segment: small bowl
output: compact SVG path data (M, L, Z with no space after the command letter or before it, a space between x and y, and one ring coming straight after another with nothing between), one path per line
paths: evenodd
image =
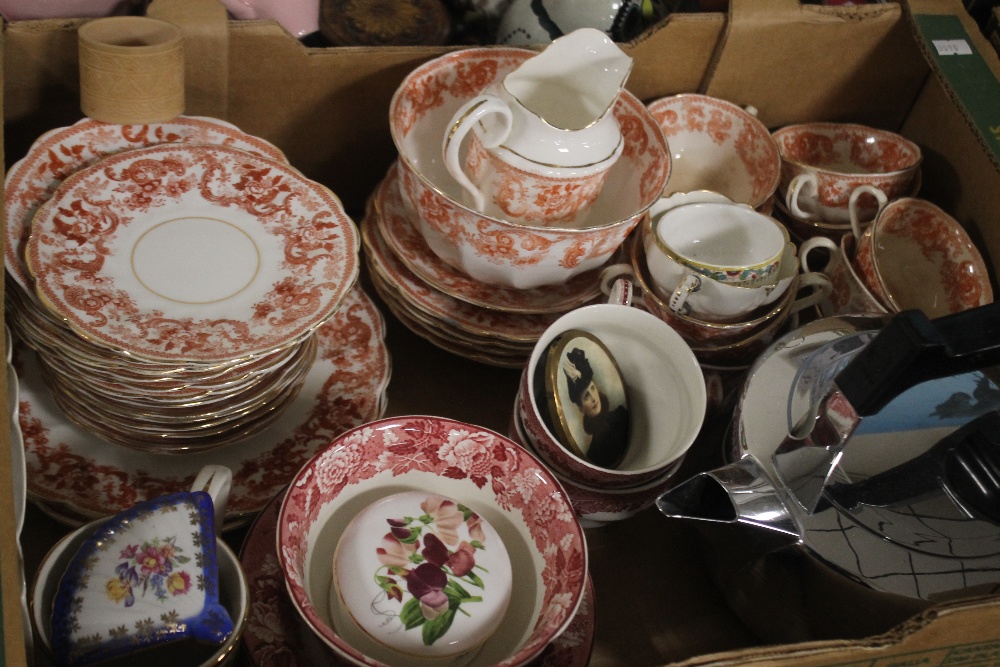
M523 665L534 658L569 625L584 594L587 572L585 536L562 486L538 460L504 436L472 425L440 417L414 416L379 420L345 432L308 462L292 481L279 513L277 544L280 564L292 603L308 628L338 655L357 664L380 665L387 663L355 647L336 628L337 611L330 611L334 551L348 523L361 510L383 497L406 491L431 491L457 500L490 523L500 536L509 556L516 587L498 631L488 639L468 665Z
M768 207L778 186L781 173L781 159L771 133L753 114L730 102L701 94L686 93L658 99L648 105L649 111L658 122L668 142L672 156L671 176L664 194L708 190L719 192L735 202L747 204L758 210Z
M608 304L596 304L574 310L556 320L541 336L523 373L517 403L532 444L544 462L560 475L576 483L611 488L637 487L659 477L684 455L699 433L706 408L706 394L703 376L694 355L681 337L661 320L637 308ZM544 353L551 343L568 330L582 330L593 334L605 345L616 362L627 391L630 417L629 444L622 462L614 469L599 466L569 451L546 424L542 411L549 409L544 387L536 387L545 367Z
M929 201L913 198L902 198L888 204L857 241L855 266L863 282L880 301L896 312L909 309L921 309L930 317L938 317L993 303L993 294L987 267L980 253L959 222Z
M146 649L142 655L147 664L182 664L209 667L236 664L240 639L247 623L250 605L248 582L235 553L221 539L217 541L216 553L219 570L219 600L228 612L234 624L234 630L221 646L198 646L189 652L180 652L170 643L155 649ZM30 592L30 607L33 630L45 652L52 657L51 610L62 575L81 546L107 519L102 518L85 525L68 534L55 544L43 559L36 573ZM131 660L139 660L138 656L132 656Z
M573 481L553 470L553 474L562 484L580 521L581 526L586 529L599 527L615 522L625 520L653 505L659 496L677 483L675 475L683 460L683 456L672 464L659 476L637 486L622 488L600 486L596 487ZM530 452L541 456L533 446L516 412L512 419L511 435Z
M430 249L444 261L479 281L522 289L561 284L576 275L602 266L615 252L646 211L657 201L670 175L670 154L661 130L644 105L628 91L621 92L614 112L625 142L624 152L608 173L608 177L586 220L590 226L580 228L527 226L484 215L463 204L462 188L446 170L441 155L441 144L455 111L485 88L500 79L536 53L529 50L496 47L462 49L431 60L408 74L394 94L390 107L390 131L399 154L401 193Z

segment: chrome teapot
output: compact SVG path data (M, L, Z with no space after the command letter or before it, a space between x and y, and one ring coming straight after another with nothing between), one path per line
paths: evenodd
M779 641L858 637L884 631L931 604L1000 589L1000 375L994 365L1000 362L1000 303L933 320L916 310L889 316L847 316L816 320L779 338L749 369L726 440L728 464L692 477L661 496L656 504L665 516L697 520L711 543L716 577L734 609L762 638Z

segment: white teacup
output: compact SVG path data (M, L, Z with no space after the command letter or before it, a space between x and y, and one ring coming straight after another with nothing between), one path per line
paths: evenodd
M625 145L613 109L633 63L602 31L583 28L554 41L550 46L464 104L454 115L442 143L444 163L451 175L465 190L477 211L522 224L580 225L599 194L611 168L621 155ZM464 165L459 152L466 135L470 135Z
M649 272L660 295L670 301L675 312L697 308L705 315L727 318L738 317L752 310L761 298L768 299L778 284L782 259L788 252L790 243L786 229L774 219L756 212L748 206L721 202L710 202L669 206L664 211L659 203L653 207L643 239ZM766 288L760 293L732 291L736 288ZM705 293L688 305L688 298L703 289Z

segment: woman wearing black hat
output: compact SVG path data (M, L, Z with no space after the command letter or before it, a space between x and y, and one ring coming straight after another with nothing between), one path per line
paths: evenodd
M583 430L590 436L589 443L581 447L586 458L597 465L613 469L621 462L628 445L629 423L629 414L625 405L620 405L612 409L606 394L598 388L593 370L583 350L577 347L570 350L563 364L563 371L566 377L569 397L581 413Z

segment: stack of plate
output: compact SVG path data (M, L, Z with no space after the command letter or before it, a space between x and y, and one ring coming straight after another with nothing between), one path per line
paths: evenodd
M481 282L456 269L436 255L424 239L400 193L397 166L393 165L370 199L361 226L365 255L373 284L391 312L412 331L441 348L466 358L501 367L521 368L527 360L535 343L547 327L564 313L600 297L599 270L584 273L563 284L530 289L519 289Z
M355 227L331 192L290 167L277 149L222 122L181 117L167 123L138 126L107 125L90 120L44 135L8 174L8 297L10 324L17 338L36 352L39 369L57 405L71 421L109 442L149 452L195 452L223 446L263 430L296 398L312 366L317 346L314 332L337 312L358 276L358 241Z

